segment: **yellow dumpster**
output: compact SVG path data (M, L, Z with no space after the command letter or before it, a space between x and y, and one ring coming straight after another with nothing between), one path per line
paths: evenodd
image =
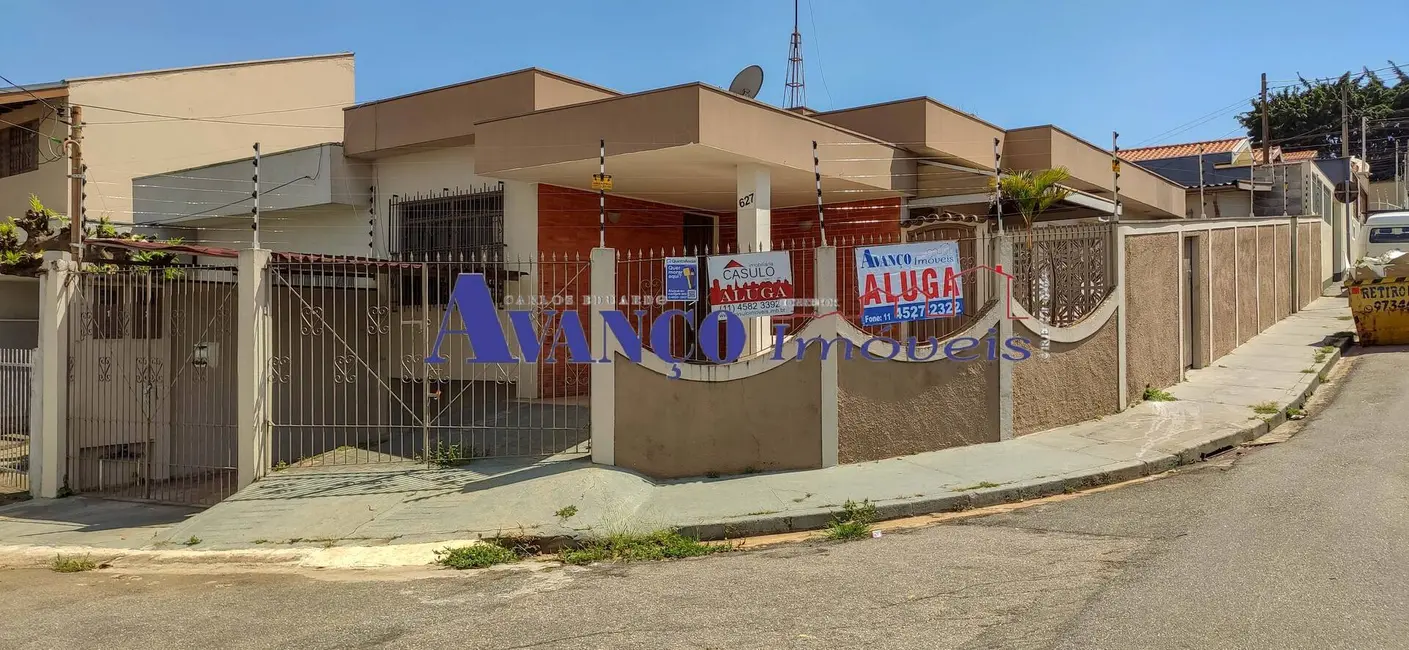
M1347 282L1350 305L1360 344L1368 346L1409 344L1409 276Z

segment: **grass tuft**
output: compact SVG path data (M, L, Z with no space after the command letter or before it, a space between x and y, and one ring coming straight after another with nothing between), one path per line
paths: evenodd
M843 505L841 512L834 515L832 520L828 525L825 535L827 539L835 541L847 541L861 539L871 536L871 525L877 518L876 507L867 500L858 503L848 499Z
M999 487L1000 484L987 481L983 481L976 484L958 489L961 491L966 491Z
M1251 406L1255 413L1262 415L1269 415L1278 413L1281 409L1277 403L1272 401L1268 401L1255 404Z
M61 573L74 573L90 571L98 568L98 564L92 560L90 556L86 555L82 556L66 556L59 553L51 563L51 570Z
M583 565L605 561L650 561L694 557L729 551L734 548L726 544L705 544L697 539L685 536L672 528L645 534L620 533L589 541L579 548L563 550L558 557L567 564Z
M560 521L564 521L575 516L578 512L576 505L568 505L556 510L555 515Z
M1175 397L1165 390L1147 386L1143 394L1144 401L1158 401L1163 402L1172 401L1176 401Z
M483 543L435 551L436 557L436 563L451 569L461 570L487 567L492 565L516 562L520 559L519 555L513 550L493 541L488 541Z

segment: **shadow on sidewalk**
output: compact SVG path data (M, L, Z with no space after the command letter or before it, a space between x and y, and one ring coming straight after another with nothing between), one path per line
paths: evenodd
M60 499L51 499L27 501L0 508L0 529L20 524L56 524L72 526L75 532L87 532L171 525L178 523L201 511L197 508L159 504L151 504L87 498L76 496Z

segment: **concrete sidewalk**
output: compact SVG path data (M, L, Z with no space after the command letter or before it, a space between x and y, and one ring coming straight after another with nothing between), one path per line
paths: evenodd
M625 471L577 460L532 463L487 460L451 470L398 465L283 470L203 512L140 505L141 526L125 529L104 518L100 536L84 525L63 523L62 502L31 502L0 509L0 544L210 550L409 544L519 533L542 537L575 537L677 526L710 539L822 527L844 501L870 499L884 518L969 508L1048 495L1157 473L1260 436L1283 421L1282 413L1265 418L1254 413L1251 405L1270 401L1282 408L1300 405L1339 356L1339 348L1316 363L1317 351L1333 334L1352 329L1345 299L1323 297L1301 312L1282 321L1206 369L1189 372L1187 381L1169 390L1179 401L1142 403L1118 415L1004 441L818 470L659 482ZM82 511L133 506L74 499ZM570 505L577 509L571 518L554 514Z

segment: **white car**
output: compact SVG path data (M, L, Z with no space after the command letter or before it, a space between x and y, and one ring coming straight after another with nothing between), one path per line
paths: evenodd
M1366 257L1377 257L1393 250L1409 250L1409 211L1398 211L1374 214L1367 217L1365 225L1369 230Z

